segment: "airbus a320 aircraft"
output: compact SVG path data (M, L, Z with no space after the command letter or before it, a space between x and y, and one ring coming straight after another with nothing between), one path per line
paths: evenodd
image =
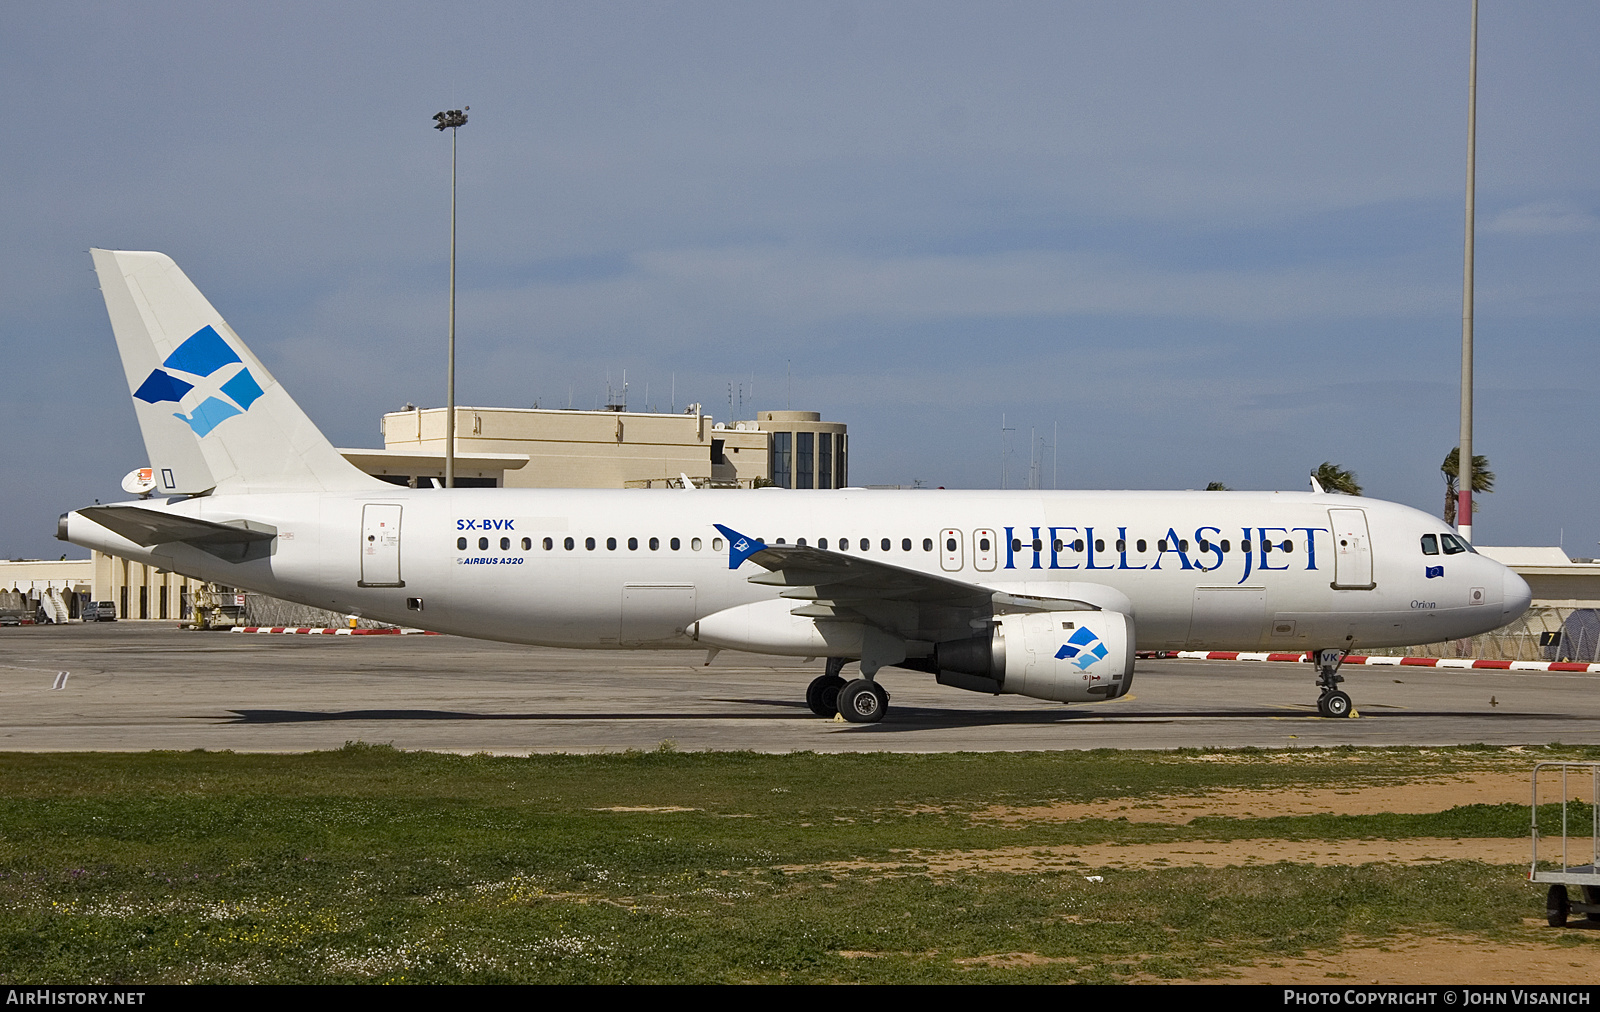
M1316 658L1320 713L1339 718L1352 710L1338 668L1348 650L1441 641L1490 631L1518 617L1531 602L1526 582L1417 509L1327 493L762 490L749 492L489 489L408 490L369 476L344 460L172 260L159 253L94 250L92 254L158 489L151 498L64 513L57 533L62 540L166 569L327 609L472 637L561 647L722 649L829 659L806 696L816 714L869 724L885 716L889 696L876 679L886 666L930 674L943 686L1069 702L1109 700L1130 691L1136 652L1174 649L1307 650ZM860 677L847 682L839 673L847 661L859 662Z

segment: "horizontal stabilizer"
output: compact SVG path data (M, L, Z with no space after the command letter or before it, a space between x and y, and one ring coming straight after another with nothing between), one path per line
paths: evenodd
M276 532L195 519L133 506L95 506L81 509L75 512L143 547L169 543L185 543L197 546L241 545L269 541L276 537Z

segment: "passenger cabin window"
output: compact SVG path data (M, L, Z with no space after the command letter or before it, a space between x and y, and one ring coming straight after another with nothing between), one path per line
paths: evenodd
M889 538L882 538L880 544L881 550L886 551L890 551L892 546Z
M870 550L870 540L866 538L862 538L859 542L860 549L864 551Z
M569 537L564 539L564 549L570 551L575 549L575 542L573 538Z
M478 546L479 550L487 550L489 546L489 539L485 537L480 537L478 541Z
M933 549L933 541L930 537L923 540L923 550L930 553Z
M908 552L912 550L912 544L911 539L905 537L902 541L902 550Z
M659 550L660 544L659 538L653 537L649 539L649 548L653 551Z
M698 552L702 550L702 540L699 538L691 539L691 550Z
M507 537L500 538L500 548L502 551L506 551L510 549L511 543L510 539Z
M527 551L532 550L532 540L529 538L523 538L521 542L522 550ZM547 551L550 546L549 539L546 539L545 547Z
M596 538L590 537L585 539L585 546L586 550L593 551L596 547Z
M462 551L466 550L468 546L468 542L465 537L457 538L457 549Z
M818 538L818 547L825 550L829 547L829 542L827 538Z
M1428 534L1421 537L1421 549L1424 555L1435 556L1439 554L1439 548L1437 535L1432 534Z
M630 537L628 540L628 549L631 551L637 551L639 543L637 537Z
M723 550L724 544L723 539L719 537L712 539L712 550L719 552Z

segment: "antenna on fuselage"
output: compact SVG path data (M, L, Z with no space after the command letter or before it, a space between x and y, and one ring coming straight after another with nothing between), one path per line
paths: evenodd
M1325 493L1325 490L1314 473L1309 476L1310 486L1313 493L1321 494Z

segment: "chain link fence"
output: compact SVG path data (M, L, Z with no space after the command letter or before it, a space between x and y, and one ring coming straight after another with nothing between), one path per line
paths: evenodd
M1439 658L1473 658L1493 660L1600 662L1600 608L1534 607L1512 624L1479 636L1411 647L1362 652L1393 656L1409 656Z

